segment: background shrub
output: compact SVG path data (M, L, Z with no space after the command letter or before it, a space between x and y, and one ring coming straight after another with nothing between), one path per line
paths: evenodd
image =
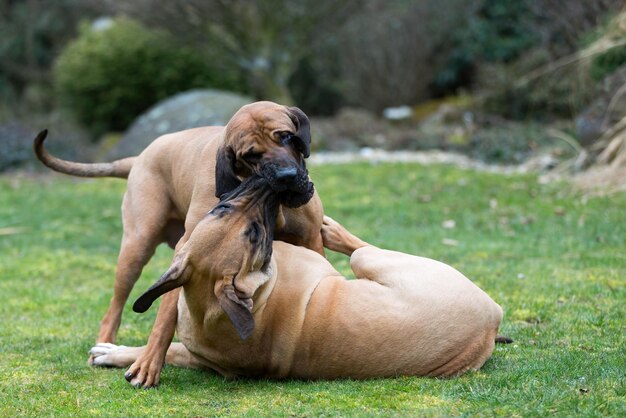
M475 3L474 9L470 9L464 21L452 33L448 50L439 48L438 53L446 55L445 63L437 74L435 79L431 86L432 93L436 96L442 96L454 93L461 88L467 88L474 82L476 75L476 69L488 63L508 63L515 59L524 51L537 42L537 36L534 31L528 31L528 23L530 12L526 1L512 0L484 0Z
M163 7L162 0L116 0L114 9L118 12L131 17L151 27L162 29L189 45L204 49L209 46L219 52L220 62L227 71L238 71L250 94L258 99L272 100L284 104L298 104L307 112L311 113L311 109L319 109L326 114L328 108L336 108L337 96L332 86L326 84L326 74L321 78L317 76L320 66L315 66L315 74L306 67L311 64L308 60L324 51L326 42L330 39L363 7L363 3L380 2L380 0L260 0L256 1L244 0L217 1L197 0L168 0L168 7ZM293 101L296 94L303 101Z
M580 65L570 65L546 73L530 82L520 82L535 71L545 67L560 58L576 53L581 47L581 39L622 6L623 1L615 0L571 1L565 2L557 0L483 0L476 3L476 10L468 15L464 25L453 31L452 44L445 64L433 83L431 93L436 96L445 95L468 89L484 98L485 110L510 118L544 120L556 117L570 117L580 111L592 97L596 83L590 78L587 67ZM615 70L626 56L617 49L600 57L591 72L596 80L600 80Z
M536 69L545 68L551 61L550 55L544 49L531 49L523 54L514 62L509 64L499 63L484 64L476 71L474 91L480 94L481 98L482 110L516 120L530 119L546 122L563 117L567 118L576 115L592 98L596 88L586 69L578 66L567 66L547 73L541 77L530 79L525 78Z
M199 87L211 87L234 90L238 84L232 75L220 73L211 67L209 57L189 48L180 46L168 35L163 32L149 29L136 22L126 18L115 19L105 30L95 30L91 27L82 27L80 36L66 47L57 60L54 70L54 78L61 102L72 110L79 122L83 123L93 134L99 135L108 130L124 130L134 118L158 101L178 92Z
M16 115L32 118L34 112L49 112L53 107L55 102L50 83L50 67L62 46L76 36L76 28L79 21L93 18L100 13L106 13L104 2L67 0L57 0L51 2L39 1L0 1L0 121L6 122Z
M617 70L617 69L626 64L626 46L621 47L617 47L609 50L605 53L600 55L593 60L591 64L590 71L592 76L596 81L600 81Z

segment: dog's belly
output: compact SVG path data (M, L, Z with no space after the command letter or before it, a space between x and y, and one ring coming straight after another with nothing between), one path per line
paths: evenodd
M467 370L480 368L492 352L495 338L502 314L500 307L478 288L457 272L460 277L443 276L438 280L407 276L406 266L402 266L399 276L406 276L387 287L367 279L349 281L331 277L318 286L308 308L293 369L293 377L308 378L367 378L403 375L425 375L444 376L460 374Z
M180 239L184 235L185 229L183 220L175 219L168 220L164 229L164 241L167 242L168 246L173 249L177 246L176 245Z

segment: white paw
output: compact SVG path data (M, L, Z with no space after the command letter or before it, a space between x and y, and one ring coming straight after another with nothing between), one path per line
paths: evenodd
M93 356L92 366L115 366L113 355L127 348L126 346L119 346L114 344L108 343L97 343L96 346L92 347L89 352L90 355Z

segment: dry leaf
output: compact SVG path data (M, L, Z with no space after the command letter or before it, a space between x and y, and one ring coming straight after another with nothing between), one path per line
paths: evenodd
M18 227L7 227L5 228L0 228L0 236L11 235L22 233L26 232L28 230L26 228Z
M451 229L455 228L456 224L457 223L453 220L446 220L442 222L442 227L446 229Z
M445 238L442 241L443 244L449 246L457 246L459 245L459 241L453 239Z

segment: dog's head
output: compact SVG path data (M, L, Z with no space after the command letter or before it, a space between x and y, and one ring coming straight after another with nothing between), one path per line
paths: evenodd
M271 261L273 234L277 219L280 215L279 208L283 195L274 191L266 178L255 175L246 180L233 191L223 196L222 200L199 222L183 247L178 250L168 271L135 302L133 309L137 312L145 312L157 298L166 292L190 282L202 289L212 288L219 305L227 314L242 339L246 339L254 330L254 320L252 314L252 298L257 289L268 281L271 276Z
M231 119L226 126L224 142L218 151L216 159L216 197L220 198L238 186L242 179L255 174L265 177L274 191L290 191L301 195L308 195L309 200L313 194L313 187L309 180L304 159L310 155L310 125L307 117L298 107L288 107L269 102L257 102L242 107Z

